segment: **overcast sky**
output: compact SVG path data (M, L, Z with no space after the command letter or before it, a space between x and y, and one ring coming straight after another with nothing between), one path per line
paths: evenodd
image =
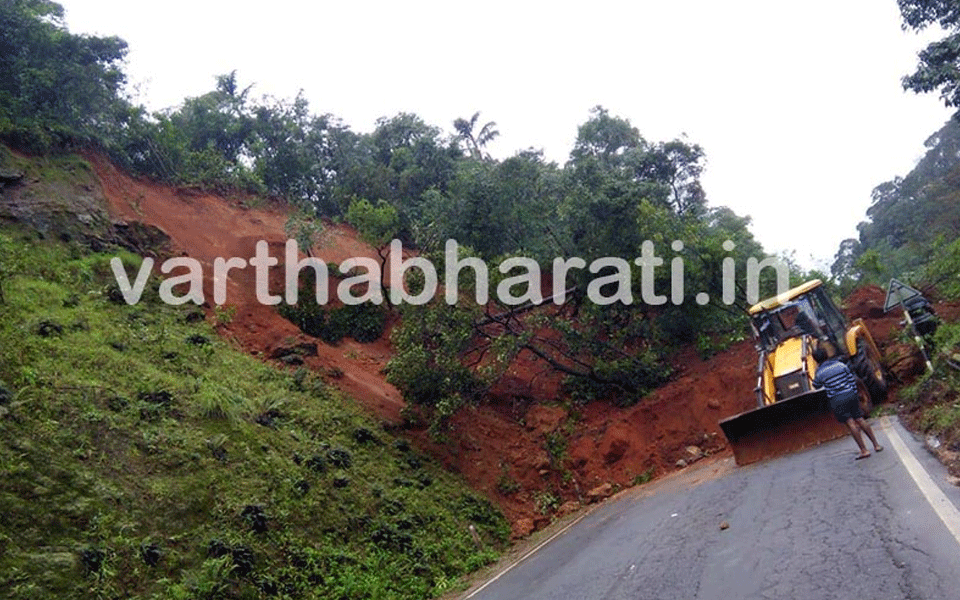
M377 118L412 111L431 124L452 132L452 120L481 111L481 122L495 120L501 135L488 149L500 159L532 146L562 165L590 108L599 104L632 122L649 141L664 141L683 135L704 148L708 159L703 181L711 205L725 205L753 219L752 231L768 251L791 254L805 267L829 265L842 238L856 237L856 224L864 219L873 186L908 172L923 154L923 141L950 117L935 94L920 96L902 90L900 81L916 64L916 52L936 35L902 32L896 0L809 0L803 3L762 0L692 0L570 3L489 0L483 3L405 1L269 2L205 1L61 0L71 32L119 36L130 44L127 73L140 92L134 99L152 109L166 108L213 89L216 75L236 70L240 85L255 84L253 94L291 99L302 89L314 112L335 114L355 131L371 131Z

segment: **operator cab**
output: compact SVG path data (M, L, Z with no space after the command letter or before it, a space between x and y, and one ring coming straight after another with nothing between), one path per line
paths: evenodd
M749 311L757 344L764 352L773 353L783 342L797 337L810 336L817 344L827 342L832 355L839 348L845 347L846 319L826 294L819 280L815 280L769 300L753 306Z

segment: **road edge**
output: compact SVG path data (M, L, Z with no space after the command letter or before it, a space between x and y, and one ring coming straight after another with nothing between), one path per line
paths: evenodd
M960 512L935 482L904 441L897 430L896 424L889 415L881 418L882 429L887 435L892 448L920 491L956 541L960 546Z

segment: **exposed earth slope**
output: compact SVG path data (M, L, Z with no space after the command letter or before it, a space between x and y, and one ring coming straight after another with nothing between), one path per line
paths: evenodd
M310 338L254 297L253 268L230 271L226 306L232 318L220 320L212 307L213 261L218 257L252 258L257 241L267 241L271 255L282 259L289 209L137 180L123 173L99 156L88 156L112 221L140 222L157 227L169 237L170 251L197 259L203 264L208 318L218 323L219 330L250 353L268 360L301 343L317 344L317 354L304 357L305 366L327 375L328 381L356 399L388 428L403 429L419 445L498 503L512 521L515 535L523 535L549 521L556 514L574 510L581 504L600 499L622 487L660 475L706 456L729 452L717 423L722 418L753 407L755 352L750 341L741 342L705 361L691 351L674 359L675 377L631 409L620 409L604 402L574 407L558 396L558 379L535 357L521 355L507 376L480 406L466 408L453 418L446 442L438 443L404 418L401 394L385 381L382 370L391 356L388 335L373 343L362 344L348 339L331 346ZM883 351L906 353L896 342L898 316L882 314L883 290L865 287L847 301L849 316L866 318ZM330 263L357 256L377 257L348 226L331 224L313 254ZM909 359L897 364L903 377L915 376L916 364Z

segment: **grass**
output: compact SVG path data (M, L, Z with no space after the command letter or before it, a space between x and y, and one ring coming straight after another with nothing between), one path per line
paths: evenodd
M932 373L926 373L914 383L900 390L899 395L902 405L898 411L912 426L926 434L937 436L946 447L954 451L960 450L960 373L948 364L947 357L960 347L960 323L943 323L938 329L933 347L943 350L933 352L931 357L933 361L934 369ZM953 467L960 468L960 464Z
M636 486L645 484L653 480L656 474L656 469L652 467L642 473L635 476L632 481L632 484Z
M192 309L147 301L134 307L111 302L110 255L93 255L76 246L38 240L20 229L0 228L0 455L0 598L429 598L445 592L461 576L494 560L510 532L504 516L460 481L385 432L312 373L281 371L243 354L218 339L205 322L186 318ZM467 529L472 523L482 537L478 546ZM123 259L136 268L139 258L127 254Z

